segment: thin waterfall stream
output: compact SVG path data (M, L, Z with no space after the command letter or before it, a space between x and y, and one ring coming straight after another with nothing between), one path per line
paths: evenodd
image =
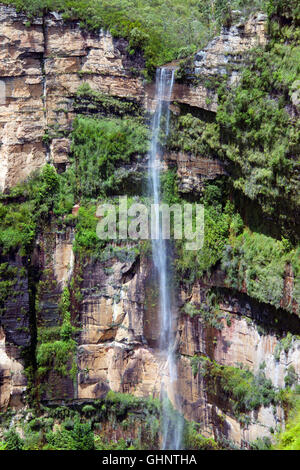
M161 175L165 142L169 132L170 106L175 70L167 67L158 69L156 73L156 86L155 97L156 109L153 117L151 143L149 158L149 179L150 195L153 199L154 207L154 223L152 220L152 249L153 261L159 285L159 306L160 328L161 333L159 346L164 360L164 374L162 378L161 394L162 408L162 449L180 450L181 446L182 430L182 418L175 419L170 413L169 399L171 392L173 399L173 404L176 408L176 393L177 371L174 355L175 340L174 329L174 308L172 298L172 279L171 268L168 256L168 252L170 248L170 241L163 238L160 216L159 206L161 202Z

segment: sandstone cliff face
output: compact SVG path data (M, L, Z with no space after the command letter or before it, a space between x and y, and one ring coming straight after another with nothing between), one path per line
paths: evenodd
M207 46L196 54L195 61L195 74L204 74L205 76L228 73L228 65L232 69L237 68L233 73L238 71L238 66L241 62L241 54L248 51L252 48L258 46L265 46L267 43L267 15L261 13L257 13L245 21L234 22L232 26L223 28L220 35L209 42Z
M296 373L299 374L300 342L295 338L286 353L280 346L280 341L274 330L261 332L258 328L257 315L261 315L262 306L255 313L255 308L251 308L251 299L243 300L229 296L219 306L223 312L229 314L229 323L223 318L221 331L209 327L201 317L190 318L187 314L180 319L178 331L181 357L179 364L179 388L185 416L190 419L202 422L207 435L220 436L220 431L225 438L233 441L242 447L262 436L272 437L270 431L284 425L285 419L283 408L277 407L262 407L257 411L249 412L249 424L244 426L228 411L222 402L217 400L212 402L206 385L200 374L194 375L190 366L190 360L195 356L208 356L220 364L227 366L235 366L240 365L257 374L262 366L266 375L276 387L285 388L285 378L291 365L295 368ZM203 287L195 286L191 298L195 303L200 302L204 294ZM271 318L265 317L267 327Z
M81 296L79 317L80 329L77 351L78 374L75 386L70 378L60 379L53 373L49 378L49 386L44 396L44 401L56 401L74 398L84 400L103 398L109 390L144 397L153 396L159 398L162 380L167 381L171 399L181 403L184 416L189 420L201 422L204 435L225 438L239 446L246 447L259 436L271 436L270 430L284 425L284 411L279 407L262 407L257 411L248 413L249 419L247 426L241 424L222 402L212 398L200 374L195 375L190 361L196 356L206 356L225 366L242 365L257 374L264 362L264 371L275 387L283 388L289 367L293 365L296 373L300 375L300 340L293 339L287 352L279 347L279 357L275 350L281 345L278 333L286 324L286 319L274 321L272 309L252 302L250 298L241 298L226 294L218 306L229 318L221 320L222 330L211 327L199 316L192 318L178 310L178 323L176 337L178 352L178 370L177 397L172 396L174 385L169 382L166 361L157 348L159 336L159 320L157 316L157 297L152 288L151 261L144 257L121 262L113 257L105 263L86 261L81 267ZM64 239L56 239L46 265L47 279L52 268L55 285L40 294L41 312L39 316L39 324L53 325L57 323L57 296L73 268L69 250L72 235ZM200 305L205 299L209 285L195 284L191 292L181 291L176 301L179 307L187 302ZM63 252L66 262L55 272L57 254ZM300 330L297 317L287 329L296 332ZM284 338L287 330L280 333ZM259 330L259 324L265 328Z
M254 47L259 46L265 46L267 43L267 16L263 14L259 13L252 16L246 21L241 20L228 27L223 27L219 36L210 41L207 46L196 54L194 62L190 71L199 81L198 85L188 86L186 84L176 83L173 90L173 97L176 102L190 106L203 109L212 112L216 112L218 105L218 98L213 85L213 80L218 77L224 77L231 85L238 81L240 73L242 61L242 56ZM153 94L152 86L149 86L149 95Z
M201 193L205 181L213 180L222 175L226 175L226 165L218 159L211 159L209 158L196 156L181 152L164 155L168 167L176 166L179 183L179 191L182 193L195 193L193 194Z
M114 262L108 276L104 274L102 265L87 265L84 271L83 292L84 297L81 313L82 329L78 351L78 365L79 369L77 395L80 399L91 399L102 398L109 390L128 393L141 397L153 396L159 397L162 379L168 382L166 360L159 352L156 346L159 335L158 326L159 320L152 315L157 309L156 299L152 297L150 303L144 302L149 295L149 270L152 265L145 261L137 265ZM288 351L279 350L279 358L275 353L280 340L275 332L259 332L257 324L257 316L261 315L262 307L251 307L251 299L243 300L228 296L219 306L230 318L230 322L222 320L222 331L209 327L201 317L191 318L187 315L179 314L177 331L178 357L178 397L171 396L174 384L169 383L170 398L182 402L182 411L187 419L202 422L204 435L218 437L222 436L240 446L246 446L257 438L262 436L271 436L270 430L284 425L284 411L279 407L261 407L258 412L249 412L250 425L244 426L220 403L212 401L202 378L198 375L194 376L190 360L195 356L205 355L225 366L236 366L240 364L257 374L264 362L266 377L271 379L275 387L284 388L288 368L293 365L296 373L300 374L300 341L294 339ZM191 297L182 292L177 304L184 304L187 300L197 303L205 296L206 288L195 284ZM264 312L266 326L271 320L272 312ZM298 322L295 327L297 332L299 328ZM132 273L128 280L128 270Z
M1 79L3 93L0 112L1 116L1 190L6 187L29 175L30 171L43 165L45 158L42 142L42 137L44 132L43 89L41 63L40 57L43 53L43 33L41 21L37 20L29 31L24 24L25 18L19 17L13 9L1 6L0 10L1 59Z
M24 363L22 355L22 351L29 349L31 344L31 337L29 311L30 295L28 281L28 274L24 268L21 258L17 256L13 261L6 257L1 257L1 262L8 268L4 275L9 281L11 275L14 278L11 285L7 284L5 292L2 292L1 309L0 342L0 409L6 409L9 404L17 407L22 404L27 381L23 373ZM9 274L8 263L10 264L11 274Z
M132 66L126 54L126 43L114 41L109 33L101 32L93 34L82 32L77 24L65 24L56 13L40 19L33 20L29 27L27 16L18 13L12 8L0 5L0 36L1 40L0 73L1 92L0 113L0 138L2 143L0 157L0 187L2 191L22 180L49 161L59 164L66 162L70 144L61 138L61 133L65 130L70 130L74 116L72 104L72 97L82 82L90 83L95 90L123 97L131 97L141 100L144 94L141 81L133 77L129 70ZM54 136L50 149L45 145L43 137L50 132Z
M2 327L0 329L0 409L6 409L8 405L18 408L19 406L23 406L22 399L26 390L26 380L23 371L24 369L22 363L18 361L19 357L15 348L6 340L6 336Z
M235 22L231 27L223 27L220 36L215 38L202 50L197 53L195 57L193 73L204 81L218 76L225 77L230 84L236 83L239 78L243 54L257 46L265 46L267 43L267 16L259 13L252 16L246 21ZM217 108L217 96L212 87L201 85L197 87L186 87L178 85L175 89L176 96L178 94L178 102L195 106L215 112Z
M134 393L138 396L146 396L159 393L158 370L158 362L152 350L147 346L147 342L144 336L145 308L145 286L146 280L149 275L149 266L138 261L122 263L112 259L109 267L98 264L88 265L84 271L82 289L84 297L81 308L82 328L79 351L79 372L78 394L79 398L99 397L107 390L111 389L117 392Z
M198 110L207 115L208 119L213 120L218 107L218 98L216 88L217 81L223 79L230 85L237 83L243 66L243 58L253 47L260 46L264 47L267 43L267 16L259 13L252 16L246 21L240 21L229 27L223 27L219 36L215 38L202 50L197 53L189 73L193 79L184 83L175 82L172 97L173 104L172 111L176 114L180 114L180 106L187 106L191 109ZM183 193L201 193L205 181L213 179L221 175L226 175L226 165L216 158L211 159L204 155L191 155L183 152L167 154L165 158L168 167L176 165L179 182L179 190ZM150 110L154 109L153 97L155 92L154 84L146 85L145 106Z
M0 158L0 187L2 191L23 179L50 160L57 165L68 163L69 141L62 136L63 132L70 130L74 116L73 101L74 94L83 82L88 83L94 90L120 97L129 97L145 103L146 107L151 107L151 102L154 92L152 85L144 88L142 80L133 76L131 70L135 66L126 52L126 42L114 40L109 33L101 32L92 34L82 31L77 24L65 24L57 14L50 14L42 19L33 20L29 26L25 15L17 14L13 8L0 5L0 34L2 46L0 61L0 121L1 125L0 136L2 142ZM223 30L221 35L196 55L195 72L202 77L223 74L230 67L237 66L241 54L257 44L264 45L266 41L266 18L262 15L257 15L247 22ZM213 91L201 85L195 87L175 84L173 98L176 102L216 112L217 106L217 98ZM51 144L49 148L45 137L51 135ZM238 73L233 71L232 78Z
M86 82L95 90L115 96L135 99L149 109L153 108L153 87L145 85L129 71L132 66L123 41L116 41L107 33L101 32L92 34L81 31L78 24L65 24L56 13L26 25L27 18L10 8L0 6L0 35L3 46L0 52L0 90L5 91L0 107L0 137L2 141L0 152L0 184L3 191L24 178L49 160L59 168L67 164L70 151L70 142L67 136L74 117L74 95L81 83ZM61 235L53 226L52 231L40 235L34 251L34 263L40 271L35 315L38 328L53 327L61 324L59 303L63 289L75 275L81 278L77 285L82 298L74 303L72 314L74 322L79 327L76 357L78 372L75 382L69 377L60 378L52 371L48 378L49 387L42 393L44 401L101 398L110 390L142 396L159 396L162 380L167 373L166 360L158 351L159 325L157 302L150 257L138 255L133 259L120 260L116 255L105 262L76 259L72 247L74 236L72 229ZM191 293L178 288L177 299L178 306L176 336L178 351L178 393L185 418L201 423L205 434L224 437L240 446L246 446L258 437L270 435L270 429L284 424L284 414L281 408L262 407L256 412L249 413L250 424L243 427L232 413L211 398L200 375L193 372L190 360L195 356L205 355L223 365L232 366L242 364L256 373L264 361L266 375L276 387L283 387L288 367L293 365L296 373L300 375L300 341L293 340L288 352L280 350L279 359L274 353L286 331L273 325L273 311L247 297L243 299L225 294L218 308L230 317L230 322L223 320L221 331L206 324L200 316L191 318L179 309L187 302L201 304L210 286L226 287L225 277L221 275L210 282L195 283ZM18 330L17 312L22 306L29 311L28 273L20 282L17 306L8 302L6 316L1 318L0 339L0 409L20 405L26 386L23 365L17 346L30 347L29 315L22 316L24 330ZM231 67L231 82L237 79L240 54L257 44L265 45L266 39L266 18L259 14L247 22L226 30L196 56L195 72L202 76L221 75ZM166 155L166 165L176 165L182 192L198 192L202 181L226 174L226 167L220 161L182 153ZM214 113L217 108L217 96L205 85L191 86L177 84L174 88L173 101ZM288 306L293 282L291 274L287 267L285 291L282 307ZM291 328L295 334L300 331L297 318ZM259 330L261 320L265 325L272 324L273 329ZM50 136L50 144L43 136Z

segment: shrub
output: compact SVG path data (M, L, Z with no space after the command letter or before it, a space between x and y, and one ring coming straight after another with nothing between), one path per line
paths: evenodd
M13 428L6 433L4 435L5 450L23 450L24 444L24 442L19 435Z
M192 318L195 316L198 316L202 318L206 325L208 325L220 331L223 329L222 319L226 318L228 321L228 315L227 315L219 309L219 304L217 295L213 292L207 292L205 302L203 301L198 307L191 303L186 303L183 308L183 311Z
M277 343L275 348L274 351L274 356L276 361L279 361L280 359L281 351L283 351L287 354L291 348L293 344L295 338L294 337L289 331L286 336Z
M104 439L99 436L95 436L95 450L101 451L102 450L106 450L104 451L111 450L129 450L128 445L124 439L120 439L116 442L102 440ZM131 449L132 451L132 446Z
M172 119L170 133L167 145L170 151L181 151L201 157L209 157L214 158L216 155L221 156L223 151L220 136L220 129L216 123L207 123L200 118L188 113Z
M62 325L59 327L51 328L47 335L47 329L43 328L41 333L38 334L38 339L39 341L37 346L36 357L38 368L38 373L40 378L45 377L52 368L61 376L65 376L70 375L73 379L77 372L76 364L74 358L76 347L76 343L73 337L76 332L76 328L72 326L71 322L70 307L71 306L69 289L65 287L62 294L60 305L60 309L62 317ZM52 339L57 339L54 341L48 341Z
M82 424L77 417L74 421L74 425L73 429L68 430L66 427L62 429L55 432L50 432L46 434L47 445L43 448L46 450L94 450L94 436L91 430L91 424L87 422Z
M107 191L114 186L114 173L116 168L123 162L128 162L132 157L143 154L148 150L148 131L144 126L134 120L126 119L122 120L114 119L104 119L100 120L84 117L79 117L74 120L72 138L72 151L74 155L78 185L77 190L81 197L98 197L106 194Z
M238 85L230 91L223 88L220 92L220 103L217 113L217 119L223 138L223 148L225 152L225 158L232 162L231 179L232 186L250 199L256 201L262 208L265 213L279 219L283 225L288 219L290 224L294 225L294 215L298 205L299 183L295 178L297 163L295 157L299 151L300 146L299 131L299 123L287 112L290 106L291 87L294 81L300 78L300 71L298 63L300 48L276 43L268 50L258 49L250 54L248 67L243 71L242 78ZM223 158L222 153L218 154Z
M286 387L291 387L297 384L298 382L298 375L295 370L294 366L290 365L287 370L287 373L284 379L284 380Z
M185 449L192 450L220 450L218 445L213 438L206 438L198 432L196 423L190 422L191 423L186 422L185 425L183 435L183 445Z
M288 421L287 419L286 429L284 430L276 436L276 442L275 447L274 445L275 450L300 450L300 404L299 393L295 393L293 396L293 400L292 407L289 412Z
M92 405L85 405L82 409L82 411L85 415L89 417L93 415L93 412L94 414L96 410L95 409Z
M287 253L285 243L264 234L257 232L253 232L246 228L239 235L231 230L230 243L226 245L222 255L221 264L223 269L227 275L227 280L228 284L237 289L241 290L246 287L248 295L262 302L269 303L280 309L283 294L285 269L287 264L291 264L295 273L295 284L298 286L299 279L297 274L299 270L299 261L298 250L291 247ZM294 294L296 301L298 296L296 287ZM292 309L291 304L285 308ZM239 233L241 230L241 226L239 226Z
M189 285L193 283L198 278L211 269L221 258L229 233L230 222L229 207L228 205L224 210L220 204L213 206L205 204L205 210L204 215L205 219L204 242L203 249L196 251L186 251L183 241L176 242L177 251L176 268L178 275L183 282Z
M251 444L251 450L271 450L272 446L272 442L271 442L270 438L266 437L261 437L263 438L258 438L253 442Z
M266 407L279 401L279 396L276 389L273 386L271 380L267 379L264 372L260 369L256 376L249 370L231 366L223 366L205 357L194 356L191 361L192 369L195 377L199 373L205 380L207 391L223 401L226 408L229 407L235 416L241 421L243 420L243 413L258 409L262 406Z
M34 174L25 182L12 189L8 195L1 195L1 199L7 204L0 203L0 224L1 229L0 234L0 243L4 253L20 250L20 254L23 256L31 251L37 230L41 228L45 223L49 222L56 198L59 187L59 178L55 170L51 165L47 164L43 168L39 173ZM14 198L22 200L20 202L14 202Z
M88 207L80 207L78 214L78 218L76 226L76 230L75 241L73 248L75 253L81 253L85 255L94 255L95 257L99 257L102 251L105 246L105 241L99 239L97 235L96 230L98 220L95 215L96 214L97 207L93 205Z
M138 116L143 114L140 105L135 100L124 98L123 99L106 94L97 92L90 87L88 83L83 83L78 89L75 96L75 101L74 108L77 113L82 114L96 114L97 116L114 117Z
M67 376L69 372L69 364L71 360L72 362L76 343L72 340L67 341L56 341L52 343L43 343L38 346L37 353L37 362L39 367L39 371L40 375L45 375L45 373L53 368L57 373L63 376Z

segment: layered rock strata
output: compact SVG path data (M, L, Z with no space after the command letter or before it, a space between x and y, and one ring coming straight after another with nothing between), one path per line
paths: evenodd
M72 308L72 320L78 326L76 360L78 371L75 382L69 377L59 377L51 370L42 398L45 402L83 400L102 398L110 390L142 396L159 396L162 377L166 373L165 360L158 351L159 327L157 294L148 258L141 255L122 261L115 256L106 262L75 259L72 246L74 234L71 228L66 234L57 233L54 227L52 232L40 235L34 251L34 263L41 273L38 283L35 306L30 308L30 273L25 272L18 282L16 302L5 300L6 314L1 316L0 341L0 407L5 410L9 406L25 406L26 379L23 372L24 362L17 347L28 348L33 346L28 312L34 312L37 328L51 328L61 325L59 303L63 289L77 275L81 298ZM90 33L81 31L77 23L64 23L56 13L29 23L25 15L17 14L12 8L0 6L0 34L2 45L0 53L0 186L4 191L51 160L60 171L68 162L70 147L69 134L75 114L74 95L82 83L88 83L93 90L114 96L136 100L147 109L153 108L153 90L130 72L134 65L126 52L126 42L114 39L106 32ZM195 283L191 292L180 291L177 296L178 306L178 326L176 334L178 350L178 387L183 414L188 419L200 422L205 434L228 439L240 446L246 446L258 437L271 435L269 430L285 423L282 408L263 407L249 414L249 425L244 427L221 401L212 399L200 374L194 374L190 361L195 357L206 356L225 366L244 365L256 374L264 361L266 377L271 379L275 387L283 387L288 368L292 365L296 374L300 374L300 342L293 338L289 350L280 349L280 340L287 332L273 325L273 311L247 297L243 299L224 295L218 307L231 321L222 320L222 330L208 326L200 315L191 318L179 309L187 302L201 304L211 286L226 287L226 279L221 274L209 282ZM237 79L241 55L257 44L266 44L266 17L257 14L246 22L226 29L202 51L197 54L195 65L198 76L205 77L228 74L231 83ZM166 156L168 166L177 166L181 192L200 192L202 182L227 173L223 162L201 156L174 153ZM215 113L217 106L216 94L204 83L193 86L175 84L173 101ZM293 283L291 269L286 267L285 294L281 304L284 309L291 302ZM294 334L300 334L296 315L285 313L295 319L292 328ZM259 330L261 320L275 328ZM18 325L18 313L23 307L26 312ZM17 259L12 263L21 268L24 260ZM74 215L79 211L75 206Z

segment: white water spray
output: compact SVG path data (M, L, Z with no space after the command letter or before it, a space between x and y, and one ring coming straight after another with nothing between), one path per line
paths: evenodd
M169 131L170 103L174 81L174 69L166 68L157 69L156 78L156 90L155 95L156 109L153 117L151 146L149 157L149 179L151 194L153 198L156 209L154 216L153 230L156 235L156 239L152 238L152 246L153 260L157 275L159 286L159 303L160 325L161 336L160 339L160 348L162 353L165 357L165 367L170 385L173 398L173 404L175 404L177 373L174 357L174 338L172 298L172 287L171 271L168 260L168 243L162 236L162 230L160 222L160 214L158 208L161 201L161 183L160 179L164 144L163 140L168 136ZM177 418L171 413L169 405L168 396L167 385L163 376L161 393L162 403L162 449L178 450L181 448L182 426L182 420L178 414Z

